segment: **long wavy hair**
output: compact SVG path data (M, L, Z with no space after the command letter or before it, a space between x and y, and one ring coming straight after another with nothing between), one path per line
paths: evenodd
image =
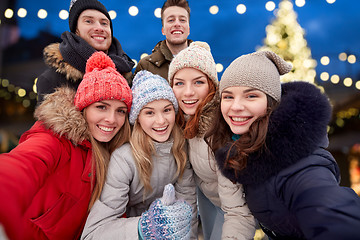
M227 169L233 169L237 178L240 171L246 168L249 155L254 152L267 150L265 142L268 130L269 120L271 114L278 105L278 102L271 97L267 95L267 109L265 114L254 121L250 127L248 132L241 135L239 139L233 142L232 137L233 134L229 126L224 119L222 115L220 105L219 106L215 115L213 124L205 135L205 139L213 153L227 144L231 143L230 149L227 154L224 166ZM235 154L229 154L233 149L235 149Z
M201 102L196 110L194 115L190 116L188 120L185 119L185 117L184 112L180 109L176 117L176 122L183 130L184 137L187 139L191 139L195 137L198 133L199 125L199 121L202 114L203 109L206 104L212 100L216 92L216 87L214 83L210 80L208 76L206 76L209 87L209 91L208 94L202 102Z
M89 137L92 147L92 172L95 172L95 176L93 174L92 177L93 179L95 177L95 183L93 187L93 192L90 200L89 207L90 210L97 199L99 199L101 193L106 179L107 169L110 161L110 157L113 151L125 143L129 142L130 136L131 131L129 121L126 115L124 124L116 135L108 142L100 142L98 141L90 135ZM86 108L84 111L84 117L86 114Z
M152 187L150 183L153 167L153 163L152 156L156 155L156 151L154 145L154 143L151 137L145 133L137 119L134 124L131 135L130 140L131 147L134 158L140 177L140 179L144 186L145 190L145 194L152 191ZM182 132L178 125L174 124L170 138L172 138L174 142L171 151L175 159L177 166L177 170L174 179L178 177L182 177L186 163L187 158L185 150L185 140Z

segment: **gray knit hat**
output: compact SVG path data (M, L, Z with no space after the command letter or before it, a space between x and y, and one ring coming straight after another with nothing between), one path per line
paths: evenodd
M102 13L108 18L110 22L110 26L112 35L113 35L113 32L112 21L108 12L104 5L100 2L96 0L72 0L70 1L69 14L69 27L71 32L75 33L76 31L78 18L82 12L88 9L93 9L101 12Z
M169 68L168 79L171 87L173 82L173 78L177 71L187 67L193 68L199 70L204 73L214 82L215 86L219 85L218 84L218 80L217 76L216 65L212 55L210 51L210 46L205 42L198 41L190 43L190 46L179 52L173 59L170 64Z
M280 76L291 71L292 65L284 60L272 51L261 51L245 55L243 55L234 60L224 72L219 85L220 95L225 88L236 86L243 86L252 87L262 91L272 97L277 101L280 101L281 97L281 87Z
M158 75L152 74L151 72L144 70L137 72L134 78L132 84L132 88L131 88L133 96L133 100L129 116L129 120L130 124L134 124L140 112L144 106L151 102L155 100L165 99L170 101L173 105L176 113L178 110L178 103L172 89L166 79Z

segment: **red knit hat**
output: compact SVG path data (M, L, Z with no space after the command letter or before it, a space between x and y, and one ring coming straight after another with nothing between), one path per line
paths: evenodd
M75 105L80 111L91 104L103 100L107 100L116 99L124 102L127 106L129 112L130 112L132 100L132 92L127 82L123 76L116 71L115 65L111 58L102 51L98 51L93 54L87 61L86 68L86 72L77 90L74 101Z

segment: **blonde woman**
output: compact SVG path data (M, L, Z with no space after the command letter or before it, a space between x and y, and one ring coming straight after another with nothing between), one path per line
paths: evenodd
M196 239L196 204L195 185L192 172L186 159L185 142L180 129L175 122L175 115L178 109L178 104L171 88L165 79L144 70L137 73L134 79L132 89L134 99L129 118L130 123L134 125L129 145L125 144L113 152L110 163L106 182L102 194L91 210L81 239L113 239L120 236L124 239L134 239L151 237L156 238L186 239L190 232L190 223L183 222L182 219L193 219L191 236ZM157 226L147 224L151 214L157 215L156 209L149 208L151 203L162 195L165 186L170 183L174 185L177 197L188 201L180 208L173 207L173 218L165 216L167 224L161 224ZM118 218L126 214L127 218Z

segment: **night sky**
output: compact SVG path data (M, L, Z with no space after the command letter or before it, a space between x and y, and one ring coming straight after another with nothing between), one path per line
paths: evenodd
M225 68L238 56L255 51L257 47L261 46L266 35L265 27L275 18L274 12L270 12L265 9L266 0L197 0L188 0L191 8L190 29L190 39L205 41L209 43L216 63L221 63ZM308 0L303 7L297 7L294 3L294 9L298 15L298 22L305 31L305 37L312 52L312 56L318 63L316 70L318 76L323 70L331 74L338 74L341 78L352 77L355 82L360 79L360 0L337 0L332 5L323 0ZM107 9L116 11L117 17L113 20L114 36L118 38L125 52L132 58L138 61L142 53L150 53L157 42L165 38L161 33L161 19L154 17L154 10L162 6L164 0L101 0ZM62 32L69 30L67 19L61 20L58 15L61 9L68 10L70 1L26 0L17 0L16 10L21 7L27 9L27 17L17 19L21 36L25 38L35 38L40 30L47 31L56 36L60 36ZM338 56L341 52L345 52L356 55L357 59L355 64L339 61ZM49 13L46 19L39 19L36 14L41 7ZM240 3L246 5L247 11L243 14L238 14L235 7ZM128 11L131 6L136 6L139 10L138 16L130 16ZM328 56L331 63L327 66L321 66L320 61L321 56ZM214 15L210 14L209 8L216 4L219 8L218 14ZM279 0L273 0L278 8Z

